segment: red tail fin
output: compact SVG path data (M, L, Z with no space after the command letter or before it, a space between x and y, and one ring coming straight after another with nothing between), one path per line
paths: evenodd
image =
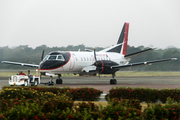
M126 55L127 51L127 47L128 37L129 23L125 23L125 29L124 34L124 38L123 51L123 55Z
M127 23L125 22L124 24L121 32L118 40L117 45L111 47L103 50L101 51L110 52L114 52L119 53L125 55L126 55L127 48L128 36L129 23Z

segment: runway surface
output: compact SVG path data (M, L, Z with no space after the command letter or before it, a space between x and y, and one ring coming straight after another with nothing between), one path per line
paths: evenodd
M108 93L109 90L114 87L133 87L133 88L137 87L141 87L148 88L146 87L158 89L169 88L179 88L180 90L180 76L158 76L137 77L124 77L116 76L115 79L117 80L117 84L115 85L110 85L110 81L111 77L100 77L100 80L99 77L62 77L63 81L63 84L59 85L55 84L54 87L69 87L73 88L82 87L91 87L100 90L102 90L104 95L105 94ZM8 85L9 85L8 82L9 77L0 77L0 90L3 86ZM41 82L48 82L49 77L43 77L41 80ZM38 86L46 86L42 84ZM54 82L56 79L57 78L54 78Z

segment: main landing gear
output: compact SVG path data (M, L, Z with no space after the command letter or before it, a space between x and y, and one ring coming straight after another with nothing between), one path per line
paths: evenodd
M115 74L112 74L112 78L114 79L110 79L110 84L115 84L113 85L117 84L117 80L115 78L114 80Z
M56 79L56 84L62 84L63 82L61 78L61 74L58 74L58 79Z

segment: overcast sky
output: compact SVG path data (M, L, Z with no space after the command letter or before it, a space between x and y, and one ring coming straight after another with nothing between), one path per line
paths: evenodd
M180 0L0 0L0 47L8 46L11 47L22 45L27 45L34 48L43 44L47 45L49 47L60 47L70 45L78 45L83 44L88 47L107 47L116 44L123 26L124 22L129 22L129 37L128 45L136 47L142 45L147 47L151 46L159 48L165 48L171 46L175 47L180 48Z

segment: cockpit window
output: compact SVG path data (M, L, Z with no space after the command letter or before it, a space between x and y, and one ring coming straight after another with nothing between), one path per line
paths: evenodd
M58 55L57 57L57 61L58 60L64 61L64 57L62 55Z
M58 56L54 55L50 55L48 59L49 60L56 60L56 57Z
M64 61L65 60L63 56L61 55L46 55L43 60L57 60Z
M49 55L46 55L43 60L47 60L49 57Z

